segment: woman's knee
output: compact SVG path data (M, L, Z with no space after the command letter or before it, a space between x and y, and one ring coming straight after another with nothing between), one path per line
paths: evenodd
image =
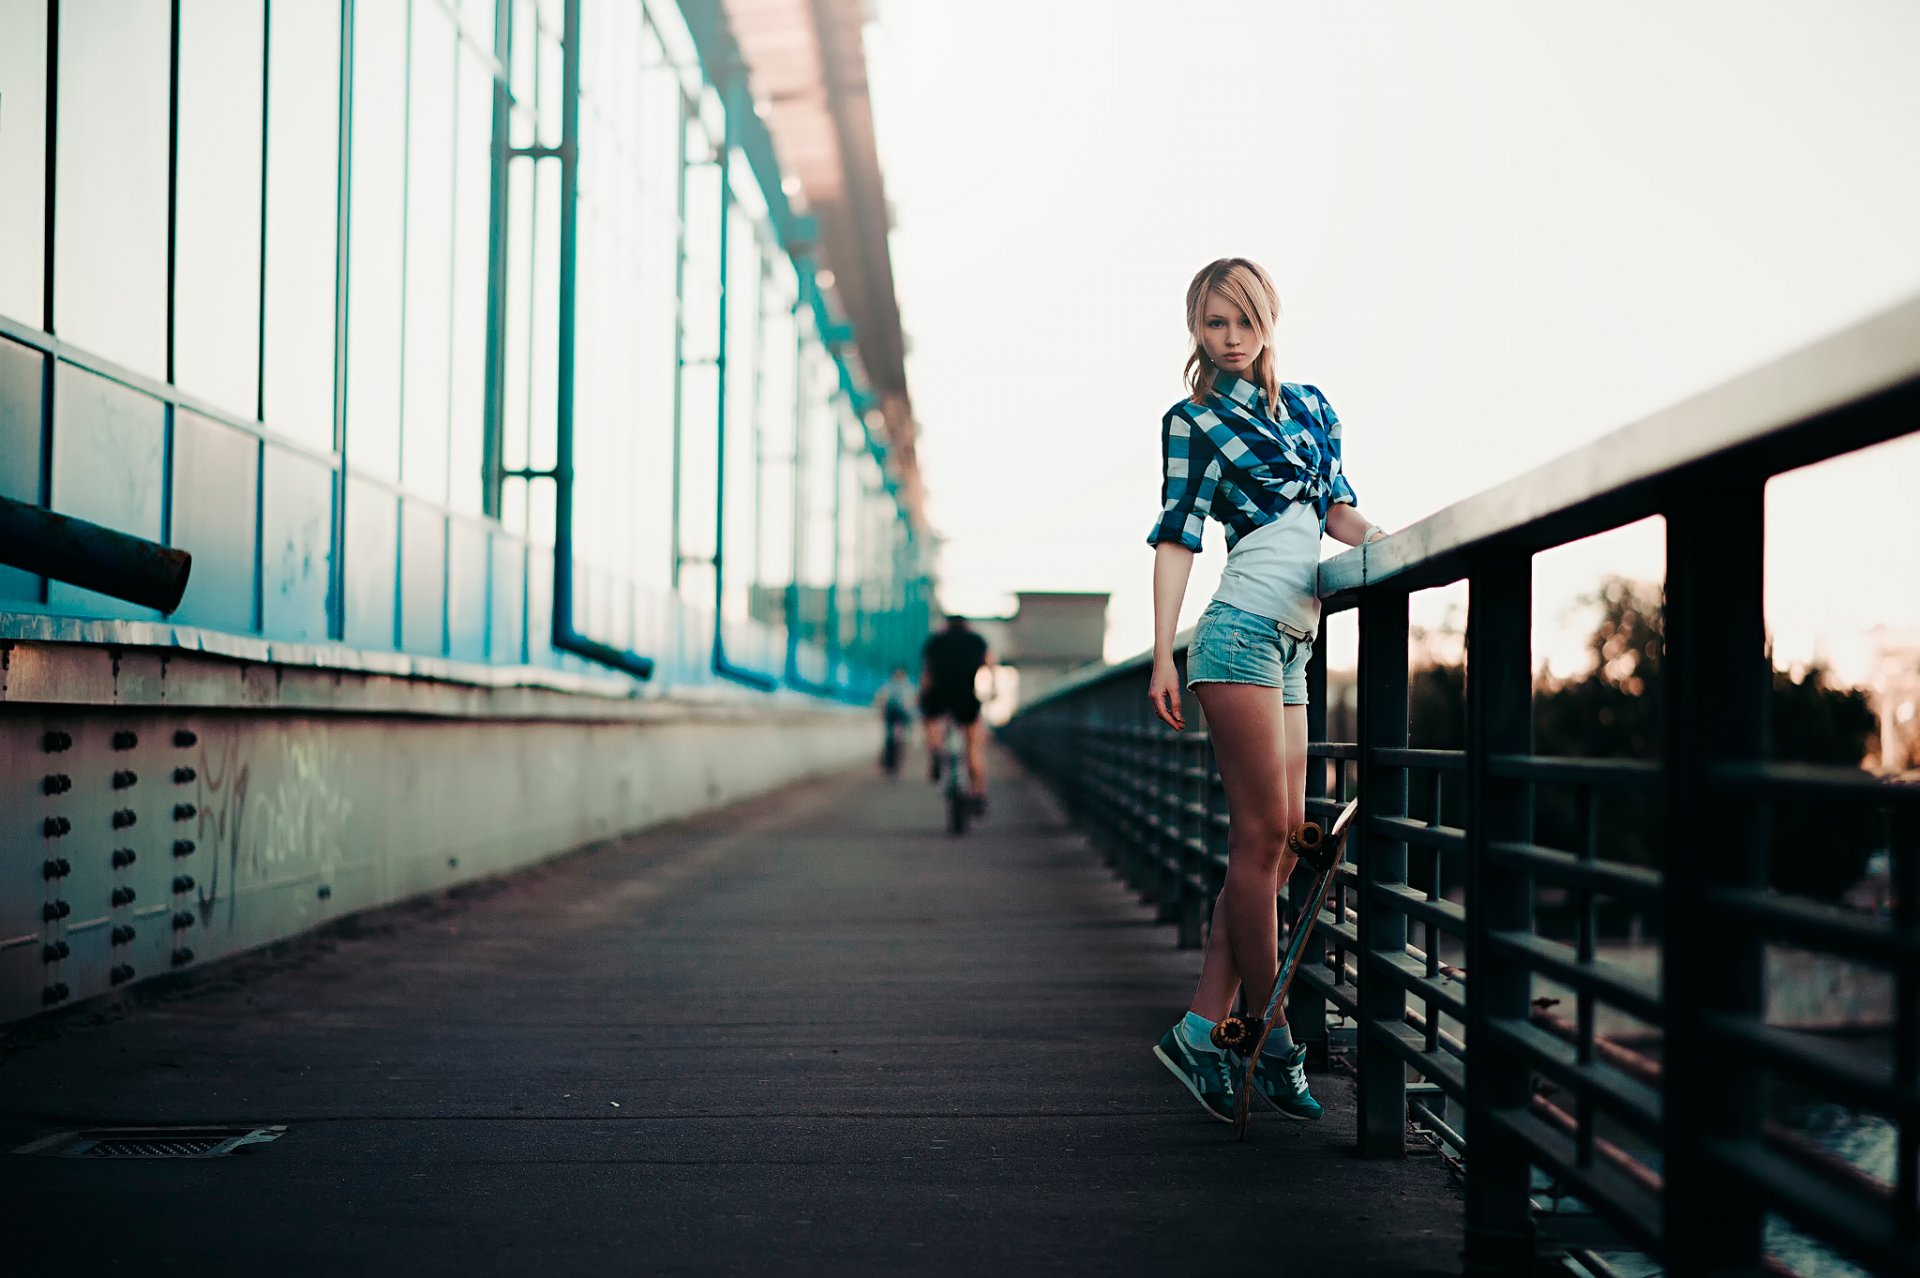
M1248 871L1269 874L1276 872L1285 858L1289 855L1289 836L1293 826L1283 821L1261 822L1252 828L1243 830L1229 828L1229 873L1238 865Z

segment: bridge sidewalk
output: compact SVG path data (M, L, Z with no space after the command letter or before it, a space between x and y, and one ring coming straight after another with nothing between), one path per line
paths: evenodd
M224 1159L130 1164L0 1154L0 1200L9 1204L9 1257L42 1257L70 1273L151 1268L292 1275L834 1272L1179 1274L1207 1272L1238 1256L1256 1272L1407 1275L1458 1272L1459 1200L1432 1159L1369 1163L1352 1156L1352 1087L1343 1076L1314 1077L1329 1114L1316 1126L1259 1113L1244 1146L1206 1118L1149 1053L1188 995L1196 965L1104 871L1041 786L998 755L995 813L964 840L940 833L937 796L922 778L847 773L557 861L442 902L383 911L350 930L205 972L186 989L136 996L107 1018L65 1017L0 1046L0 1149L87 1124L287 1123L285 1137Z

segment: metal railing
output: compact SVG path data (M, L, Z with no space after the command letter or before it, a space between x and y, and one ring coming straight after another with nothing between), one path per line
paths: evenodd
M1762 617L1764 490L1770 476L1920 430L1920 298L1321 566L1320 591L1328 613L1358 612L1358 741L1328 741L1324 644L1310 664L1308 816L1324 819L1352 793L1363 803L1347 866L1325 902L1282 899L1283 924L1308 905L1322 910L1316 963L1295 982L1288 1014L1302 1038L1324 1038L1328 1008L1356 1022L1357 1144L1366 1157L1402 1154L1410 1109L1408 1067L1425 1081L1412 1095L1411 1114L1466 1156L1465 1258L1469 1273L1528 1273L1548 1241L1535 1208L1541 1188L1577 1199L1678 1274L1782 1272L1765 1241L1770 1214L1874 1271L1920 1273L1920 786L1886 783L1861 770L1769 762L1767 699L1772 676ZM1193 946L1224 875L1227 808L1204 730L1166 730L1147 707L1148 654L1074 678L1020 711L1004 731L1013 748L1057 787L1116 867ZM1530 626L1534 553L1658 514L1665 517L1666 562L1661 746L1658 759L1545 757L1534 752ZM1883 810L1891 867L1892 909L1876 917L1773 891L1768 885L1769 809L1800 801ZM1891 973L1891 1037L1886 1053L1836 1051L1830 1041L1767 1020L1767 948L1808 949ZM1460 580L1468 583L1465 750L1411 749L1409 733L1409 594ZM1782 1081L1823 1102L1885 1116L1898 1148L1885 1177L1829 1155L1767 1118L1767 1088ZM1657 813L1656 869L1608 858L1595 810L1632 794ZM1604 900L1652 919L1660 953L1655 975L1598 954L1596 905ZM1577 847L1540 844L1533 806L1541 786L1575 795ZM1660 1059L1620 1045L1595 1030L1599 1015L1644 1023ZM1571 902L1572 938L1548 936L1536 923L1537 887ZM1912 544L1889 548L1888 572L1920 573ZM1433 777L1422 811L1408 807L1414 776ZM1574 1015L1558 1015L1538 987L1564 991ZM1441 795L1458 793L1465 810L1442 811ZM1465 888L1444 893L1443 864Z

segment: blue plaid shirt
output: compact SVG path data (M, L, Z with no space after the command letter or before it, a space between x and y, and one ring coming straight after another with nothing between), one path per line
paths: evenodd
M1281 383L1279 412L1269 414L1264 391L1245 379L1221 372L1203 406L1185 398L1170 409L1162 422L1164 472L1161 515L1146 539L1151 546L1172 539L1197 552L1202 548L1202 529L1209 514L1223 523L1229 552L1244 534L1273 521L1293 501L1309 502L1316 508L1323 528L1331 505L1358 501L1341 467L1339 418L1315 386Z

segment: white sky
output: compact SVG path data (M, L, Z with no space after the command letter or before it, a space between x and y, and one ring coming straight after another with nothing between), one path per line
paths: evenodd
M1503 0L1353 5L1276 2L1201 7L1161 0L882 0L867 37L880 155L898 219L891 241L933 524L943 536L943 603L962 612L1006 613L1015 589L1111 590L1107 656L1118 659L1151 646L1151 552L1143 540L1158 508L1158 418L1181 393L1184 285L1217 255L1261 260L1282 291L1281 377L1320 385L1343 416L1346 465L1368 516L1394 529L1920 291L1920 3L1627 0L1600 8ZM1910 504L1920 468L1919 437L1776 483L1770 491L1770 620L1783 661L1828 652L1843 675L1864 675L1862 633L1875 622L1920 626L1920 584ZM1586 624L1566 607L1608 570L1659 577L1658 521L1541 557L1536 648L1565 670ZM1225 554L1221 527L1210 524L1181 616L1188 625L1209 597ZM1446 599L1418 601L1415 621L1437 621Z

